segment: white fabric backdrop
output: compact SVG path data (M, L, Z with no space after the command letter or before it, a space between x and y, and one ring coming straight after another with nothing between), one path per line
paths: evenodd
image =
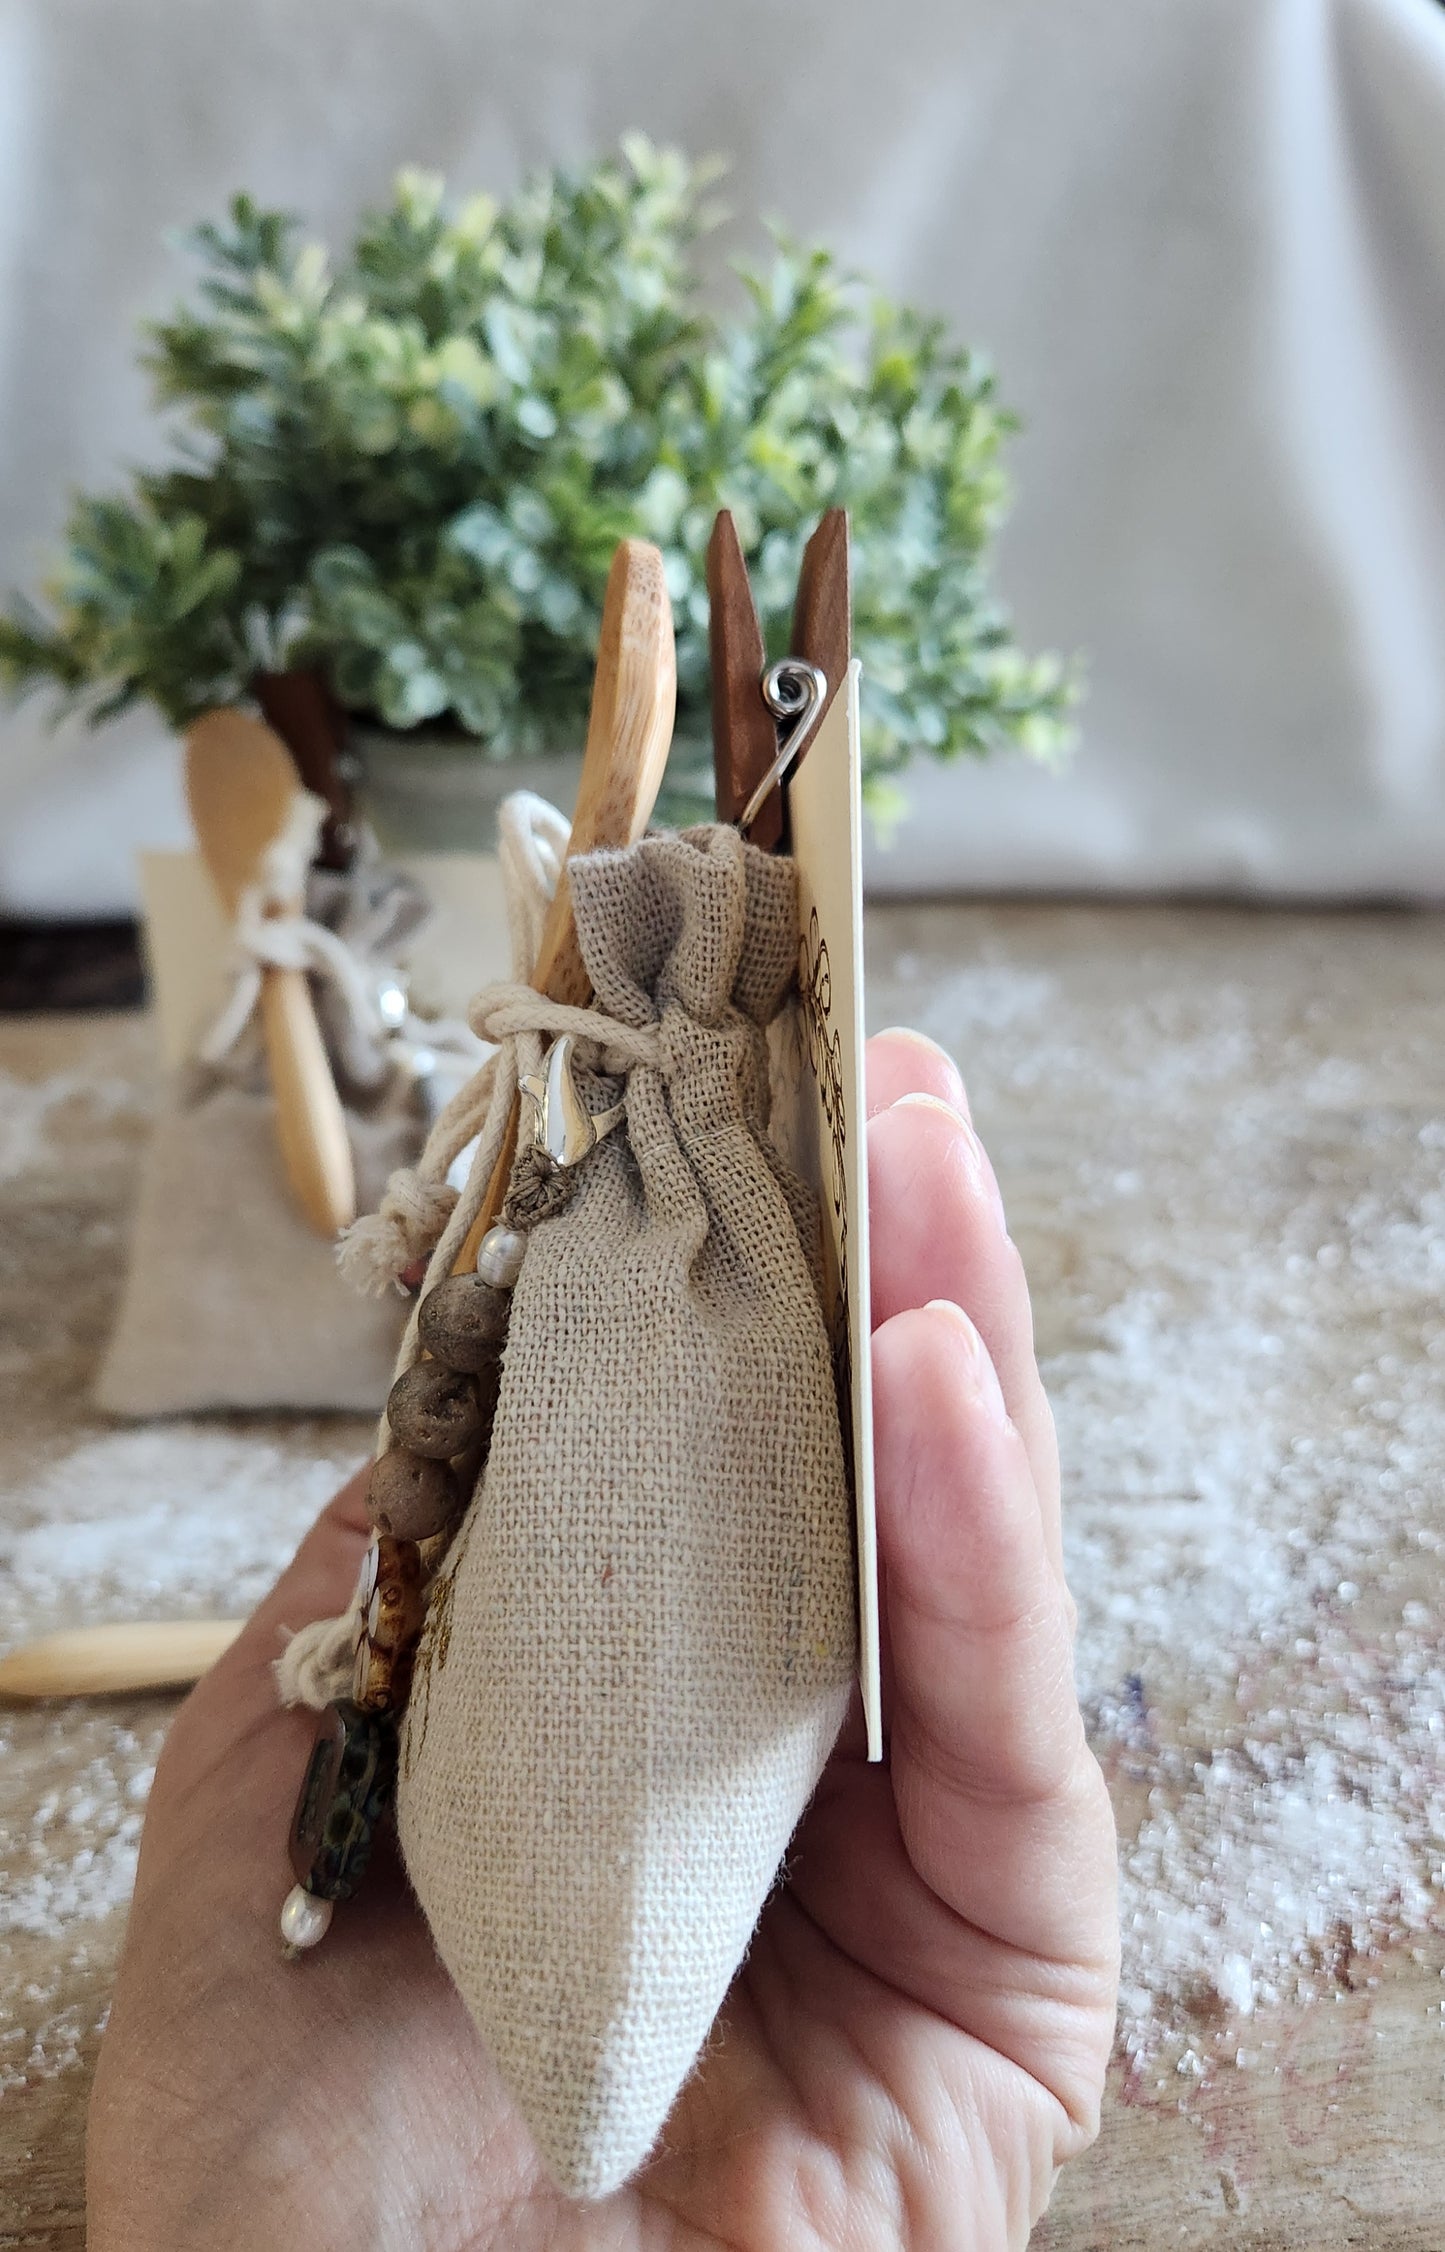
M1205 888L1297 895L1439 894L1445 887L1445 16L1435 0L755 0L549 0L9 0L0 15L0 584L34 584L72 484L103 482L154 442L131 352L135 317L170 303L185 279L162 234L215 209L241 184L336 234L406 160L444 168L458 183L506 186L523 166L591 151L629 126L734 156L735 249L760 211L822 236L992 349L1027 428L1013 455L1020 498L1000 566L1025 639L1088 652L1093 688L1082 755L1063 781L1018 766L915 773L913 816L873 874L887 888ZM0 718L0 908L98 913L131 898L130 849L182 837L175 752L145 718L101 740L48 732L32 709Z

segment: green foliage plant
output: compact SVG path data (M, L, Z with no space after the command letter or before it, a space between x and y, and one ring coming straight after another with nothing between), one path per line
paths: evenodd
M802 544L823 508L843 504L852 515L856 646L865 668L865 760L873 788L917 750L945 759L1010 746L1047 758L1067 744L1076 686L1057 658L1023 656L987 580L988 547L1007 503L1000 447L1009 428L988 367L925 314L893 306L818 250L778 239L766 268L741 273L741 304L719 315L703 299L696 252L718 169L632 137L589 169L534 176L505 204L481 195L449 208L440 179L407 171L338 265L288 217L237 196L226 219L192 235L203 273L192 301L146 331L145 360L175 435L170 465L137 471L119 494L76 497L44 609L17 598L0 624L0 675L14 692L47 684L100 719L146 698L177 726L211 705L243 698L258 670L320 669L344 707L398 732L440 724L497 757L575 744L583 732L603 588L616 540L639 533L662 547L677 621L680 737L708 735L706 544L717 508L735 511L772 654L785 650Z

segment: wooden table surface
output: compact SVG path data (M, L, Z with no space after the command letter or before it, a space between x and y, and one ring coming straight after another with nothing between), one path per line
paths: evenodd
M1202 1226L1181 1185L1179 1147L1226 1115L1248 1123L1230 1161L1243 1175L1233 1227L1274 1227L1262 1189L1281 1149L1327 1133L1333 1153L1364 1141L1367 1113L1377 1162L1445 1144L1445 918L1409 914L1305 915L1206 909L881 905L870 916L871 1021L919 1023L959 1054L1035 1285L1041 1353L1065 1405L1081 1334L1120 1289L1142 1230ZM1065 2174L1034 2241L1040 2252L1151 2252L1221 2245L1295 2252L1445 2252L1444 1925L1437 1914L1312 1979L1310 1999L1286 1997L1243 2018L1163 1994L1156 2005L1195 2060L1187 2074L1115 2058L1099 2144ZM111 1313L154 1071L147 1025L136 1017L0 1020L0 1541L0 1597L27 1555L58 1462L103 1482L125 1447L155 1444L147 1473L164 1484L183 1464L186 1432L116 1439L85 1403L84 1388ZM84 2104L125 1911L91 1887L68 1839L81 1907L15 1911L33 1889L59 1805L99 1851L131 1851L65 1776L119 1779L152 1757L171 1704L136 1698L93 1712L72 1705L0 1717L0 2247L55 2252L81 2245ZM268 1475L294 1480L297 1528L311 1507L315 1479L365 1444L356 1420L277 1423L239 1420L208 1440L221 1464L267 1448ZM1185 1744L1212 1722L1191 1694L1187 1662L1160 1694L1168 1725ZM1103 1746L1126 1842L1139 1821L1138 1782ZM1438 1607L1433 1558L1419 1592ZM1238 1233L1218 1257L1241 1257Z

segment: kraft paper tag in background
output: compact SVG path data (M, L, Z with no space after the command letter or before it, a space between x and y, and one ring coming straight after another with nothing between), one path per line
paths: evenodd
M219 1014L231 986L230 934L208 873L196 852L154 850L138 855L147 959L163 1060L173 1070L193 1057L204 1034ZM400 965L408 972L412 1003L422 1015L464 1017L469 997L486 981L510 975L510 949L498 860L491 854L429 854L396 857L396 864L420 883L433 907L432 917L408 945Z
M870 1761L883 1758L877 1548L872 1425L870 1286L867 1195L859 666L856 659L788 786L792 844L799 885L801 1020L806 1059L801 1147L795 1153L823 1204L825 1270L840 1398L851 1406L851 1430L845 1428L855 1502L859 1600L859 1666Z
M194 1056L206 1031L218 1016L230 989L229 929L212 882L197 852L143 850L137 857L143 912L143 937L152 1006L165 1067L175 1071Z

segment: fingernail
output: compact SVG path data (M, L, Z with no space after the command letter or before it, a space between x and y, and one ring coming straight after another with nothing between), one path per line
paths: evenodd
M1010 1425L1010 1418L993 1363L975 1326L965 1311L953 1301L937 1299L928 1302L924 1310L947 1321L965 1350L974 1392L979 1404L996 1424L1005 1427Z
M989 1157L970 1121L937 1096L925 1093L911 1093L900 1098L892 1107L925 1109L944 1115L960 1145L971 1182L985 1195L1002 1225L1006 1226L1006 1217L1000 1189Z
M943 1067L950 1089L946 1099L959 1115L968 1118L970 1113L966 1089L959 1068L948 1052L937 1042L910 1026L889 1026L878 1036L889 1041L906 1043L927 1056L933 1062Z

